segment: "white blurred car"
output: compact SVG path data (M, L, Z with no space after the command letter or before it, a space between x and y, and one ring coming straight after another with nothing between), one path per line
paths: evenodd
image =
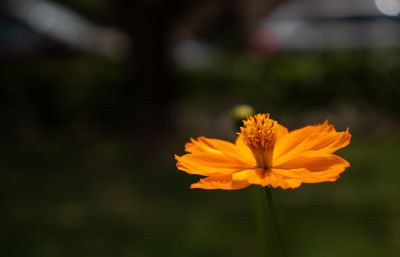
M249 47L262 54L270 55L281 52L288 52L320 51L332 49L365 49L388 48L398 48L400 44L400 0L293 0L285 3L278 7L251 32L249 38Z

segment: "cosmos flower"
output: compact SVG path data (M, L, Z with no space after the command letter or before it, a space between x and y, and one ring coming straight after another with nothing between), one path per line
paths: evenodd
M335 182L339 176L350 164L345 160L333 153L349 144L351 137L348 129L342 132L337 132L333 126L326 121L320 125L308 126L289 132L287 128L270 118L270 114L266 113L248 117L243 123L235 143L222 140L203 137L193 139L185 145L185 150L189 153L182 156L174 155L177 162L177 168L189 174L194 174L204 176L200 181L191 185L191 188L232 190L241 189L253 184L275 188L280 187L284 189L297 188L303 183Z

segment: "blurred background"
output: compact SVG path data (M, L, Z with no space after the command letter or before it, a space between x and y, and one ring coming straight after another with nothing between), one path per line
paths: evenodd
M134 0L3 0L0 4L0 191L2 224L0 233L3 256L34 257L100 257L259 256L265 250L269 256L282 256L266 213L267 245L261 247L251 194L252 188L238 191L215 191L189 190L189 185L199 179L176 170L173 153L183 154L183 147L190 137L205 136L233 140L237 129L232 119L232 108L238 104L250 104L259 112L270 112L274 118L292 130L307 124L317 124L328 118L340 131L350 127L353 138L351 145L338 153L352 164L338 182L302 186L299 190L274 190L281 225L290 256L305 257L400 256L400 134L400 0L292 0Z

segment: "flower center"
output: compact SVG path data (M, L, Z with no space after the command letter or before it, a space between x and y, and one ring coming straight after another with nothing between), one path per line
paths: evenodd
M277 138L278 124L275 120L268 118L271 116L267 113L263 114L259 114L249 117L243 121L243 127L240 128L241 132L240 132L246 145L250 148L258 166L264 169L269 169L272 165L272 161L274 146Z

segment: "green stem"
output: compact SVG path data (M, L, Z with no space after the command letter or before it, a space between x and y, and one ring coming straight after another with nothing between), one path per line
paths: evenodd
M272 195L272 191L270 187L265 187L266 196L268 205L269 207L270 213L276 232L278 236L279 240L283 253L284 257L288 257L288 256L280 229L277 218L276 211L273 200Z
M267 222L265 218L265 213L267 212L267 208L265 205L265 200L260 187L251 187L249 191L251 199L253 212L254 223L258 238L259 249L259 253L261 257L268 257L267 252L267 246L266 242L268 241L267 231L268 225L267 227Z

